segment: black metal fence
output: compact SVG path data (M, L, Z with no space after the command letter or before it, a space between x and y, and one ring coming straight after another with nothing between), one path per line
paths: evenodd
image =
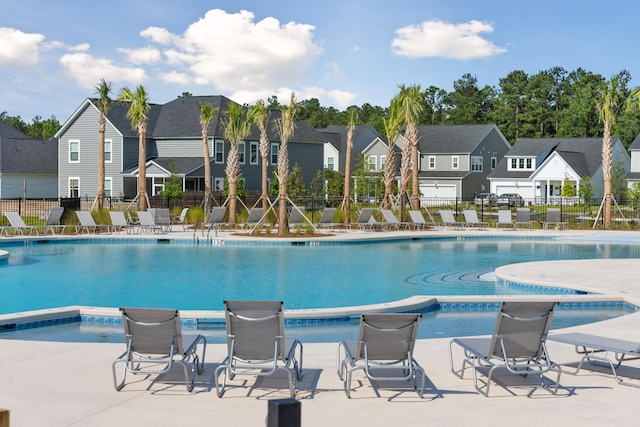
M594 199L586 203L576 198L525 199L517 206L475 205L473 200L465 200L454 198L421 198L421 209L427 221L439 222L441 220L438 211L443 209L452 210L462 220L463 209L476 209L480 221L496 224L499 209L511 209L515 214L516 208L529 208L534 226L541 227L545 220L546 213L549 208L559 208L566 228L583 229L597 228L601 230L604 226L604 216L602 199ZM5 212L19 212L27 225L41 225L52 207L60 206L65 207L66 212L78 210L91 210L95 200L86 198L54 198L52 199L0 199L0 215ZM610 229L622 229L633 230L640 229L640 205L629 202L624 204L612 202ZM303 206L312 221L318 221L324 207L343 207L343 198L311 197L299 197L291 199L298 206ZM178 200L171 200L158 196L149 198L150 208L168 208L175 210L185 207L204 207L204 196L198 193L190 193ZM358 211L363 207L382 207L382 201L367 197L351 201L350 218L356 219ZM136 203L130 200L108 199L104 202L104 207L109 210L136 209ZM251 208L259 202L259 193L253 192L241 198L242 202L238 204L240 210L244 206ZM223 205L227 197L217 192L209 205ZM404 204L405 210L416 208L407 200ZM400 203L396 200L391 208L398 212ZM0 216L0 226L7 225L6 217ZM408 214L404 214L404 220L409 221Z

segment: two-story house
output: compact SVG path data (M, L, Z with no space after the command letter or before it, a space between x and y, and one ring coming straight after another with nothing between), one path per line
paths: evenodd
M628 188L633 188L634 184L640 183L640 133L633 141L629 147L630 157L630 170L626 177L627 183Z
M565 181L571 181L578 195L582 181L586 178L592 187L594 197L601 198L603 193L602 146L603 140L600 136L596 138L522 138L517 141L490 175L491 191L497 193L516 193L527 199L536 199L536 202L545 203L552 197L559 197ZM630 157L620 139L612 137L612 160L616 167L629 171Z
M510 148L510 144L496 125L492 124L485 125L442 125L418 126L419 142L418 150L419 154L419 173L420 193L424 204L429 204L430 199L437 202L437 198L456 198L466 200L472 200L477 193L489 191L489 182L487 177ZM397 145L401 147L405 139L400 136Z
M57 198L57 143L55 139L44 140L32 139L0 120L0 198L8 199L25 197L30 198Z
M230 147L229 142L224 139L223 119L231 100L222 96L190 96L178 98L165 104L152 104L148 115L147 138L147 187L150 195L158 193L173 173L180 178L186 191L202 191L204 187L204 161L202 137L198 106L199 102L208 102L218 109L209 127L209 149L213 190L223 190L226 160ZM86 99L55 135L59 140L59 170L58 189L61 197L74 196L93 198L97 192L98 110L95 99ZM126 115L128 104L113 102L107 116L107 127L105 137L105 190L108 196L130 198L136 196L138 173L138 136ZM289 143L289 164L300 166L307 186L322 166L323 148L326 138L306 122L296 122L294 134ZM259 190L261 185L261 157L259 151L259 129L253 125L251 134L238 144L241 167L242 179L247 190ZM268 131L271 146L268 161L270 179L278 160L280 141L274 122L281 112L273 110Z

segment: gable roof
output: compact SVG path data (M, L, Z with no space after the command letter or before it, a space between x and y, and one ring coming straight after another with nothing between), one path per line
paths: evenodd
M58 143L57 139L53 138L46 140L24 138L0 138L0 173L28 174L57 174L58 170Z
M629 150L640 150L640 134L638 134L632 142L630 146L629 145Z
M3 121L0 120L0 138L29 138L29 137L13 127Z
M443 154L448 153L466 154L472 152L484 139L493 130L500 131L495 124L488 124L484 125L438 125L416 126L420 138L419 143L419 151L423 153Z
M535 169L538 170L541 165L554 153L561 157L579 176L593 176L602 165L602 136L593 138L522 138L518 140L490 174L488 178L528 178L536 171L507 171L511 158L518 157L536 157ZM615 136L612 140L612 146L622 142Z

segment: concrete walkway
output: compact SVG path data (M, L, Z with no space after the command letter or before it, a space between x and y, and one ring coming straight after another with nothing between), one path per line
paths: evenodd
M206 371L197 378L194 393L187 393L183 384L175 384L173 380L181 378L170 373L159 378L131 377L132 381L120 392L114 391L110 364L124 349L122 344L0 340L0 407L11 410L11 426L171 426L182 425L265 426L268 399L289 397L284 377L255 381L251 378L236 380L222 399L216 398L212 373L225 354L224 345L208 345ZM415 355L428 375L428 389L423 400L403 384L395 384L391 389L374 387L358 373L355 377L352 399L347 399L335 371L337 343L305 344L304 349L304 369L297 396L301 402L303 426L354 425L387 426L459 425L492 426L497 425L532 426L627 424L637 421L639 389L618 385L609 372L603 369L585 369L578 376L562 375L560 392L555 396L542 389L492 386L489 399L477 394L470 379L459 380L449 370L448 347L449 339L428 339L417 342ZM595 262L554 262L512 266L499 269L498 275L512 275L514 280L532 280L619 295L640 305L640 282L637 270L638 260L605 260ZM569 329L639 341L640 316L639 312L614 319ZM596 240L640 240L640 234L573 232L562 231L555 235ZM550 356L556 363L569 364L578 360L570 346L549 341ZM620 369L620 375L640 381L640 362L631 362L631 368ZM378 236L383 233L343 233L353 238ZM457 233L489 235L490 231L462 231ZM501 236L517 235L507 231L498 231ZM386 237L403 234L384 233ZM529 232L517 232L518 236Z

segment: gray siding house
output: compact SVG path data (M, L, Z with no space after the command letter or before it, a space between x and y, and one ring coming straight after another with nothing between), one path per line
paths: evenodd
M8 199L25 197L30 198L57 198L57 143L55 139L44 140L32 139L0 120L0 198Z
M429 199L438 198L460 198L464 200L472 200L477 193L489 191L489 182L487 177L510 148L510 144L496 125L492 124L485 125L442 125L418 126L419 142L419 174L420 192L424 204L429 204ZM397 145L404 144L404 140L401 136Z
M184 191L204 191L204 174L203 149L198 106L199 102L208 102L218 109L209 127L209 144L213 190L223 190L226 160L230 145L225 141L222 120L231 100L222 96L189 96L178 98L165 104L152 104L148 115L147 142L147 187L151 197L163 189L165 181L174 173L182 180ZM94 99L86 99L55 135L59 140L59 175L58 186L61 197L76 196L94 198L97 192L97 157L99 112ZM138 136L126 116L128 105L114 101L107 117L105 156L105 190L110 197L134 198L137 191L138 165ZM305 181L308 185L317 172L323 168L323 145L327 138L305 122L296 122L295 132L289 143L289 162L292 168L296 163L301 167ZM238 147L240 155L242 176L246 190L259 190L261 185L261 158L258 150L259 130L253 125L251 134ZM271 152L269 158L269 175L270 179L276 164L280 141L273 122L281 113L274 109L271 116L268 135L271 142Z

